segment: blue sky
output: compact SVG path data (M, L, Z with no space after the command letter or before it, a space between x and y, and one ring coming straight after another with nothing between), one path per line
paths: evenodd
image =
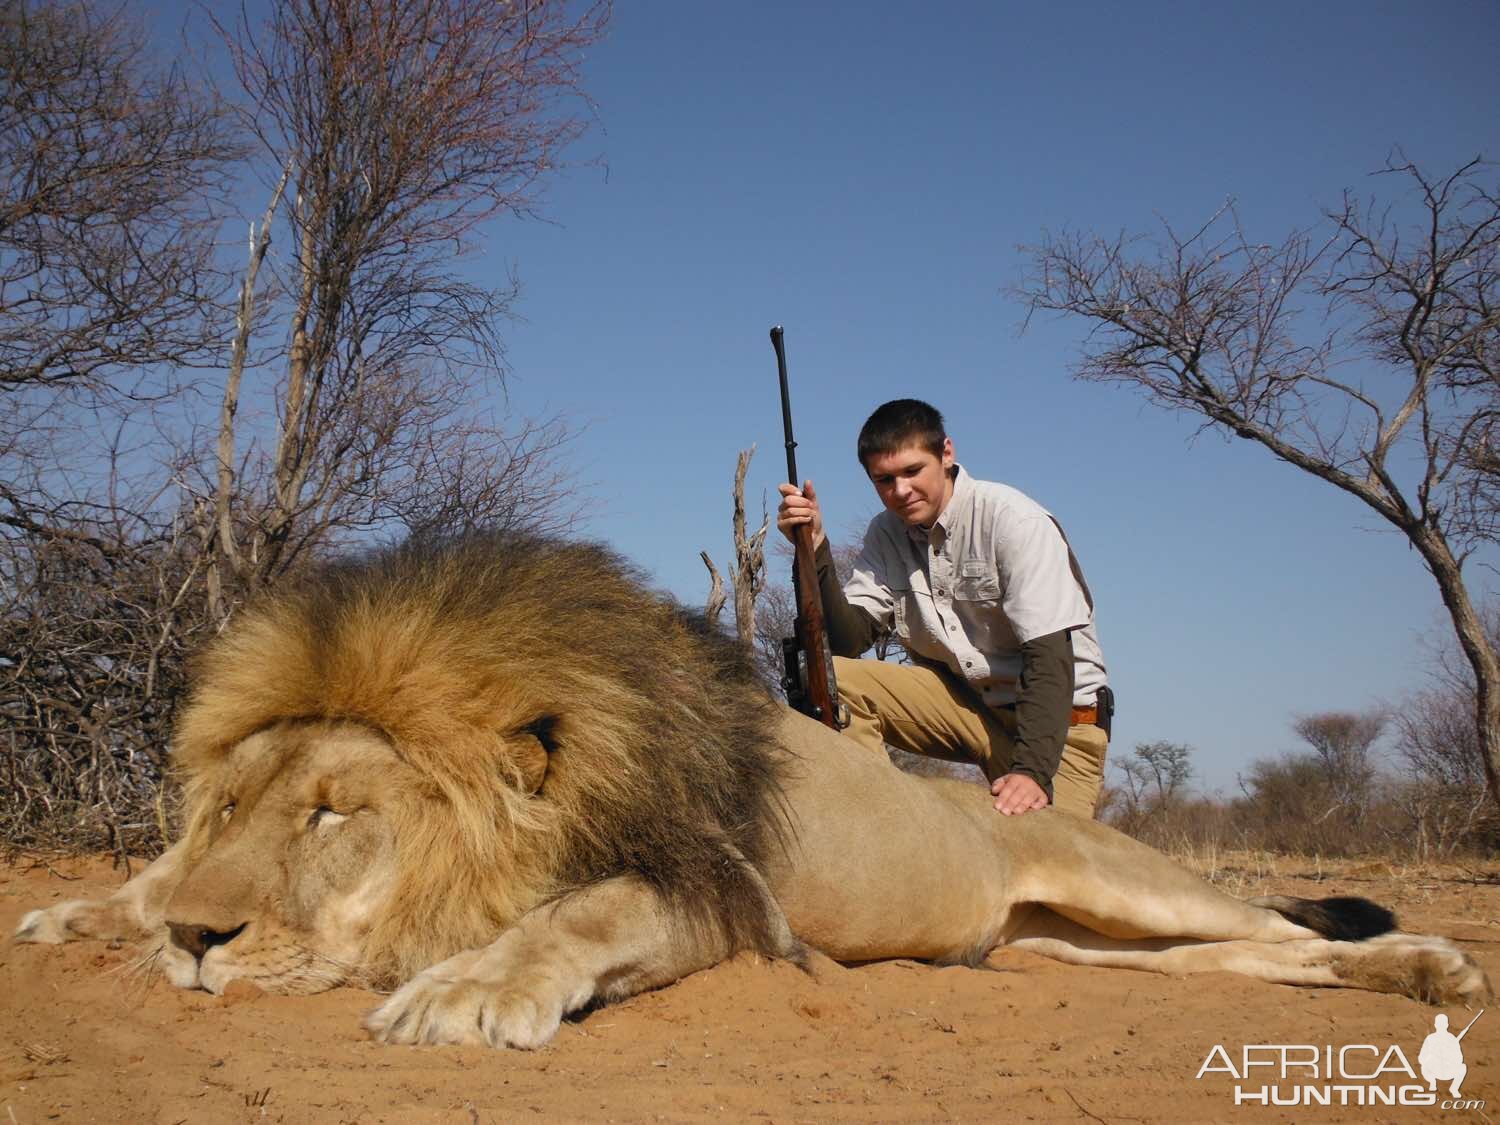
M852 453L859 423L882 400L916 394L945 411L960 459L974 475L1019 486L1053 511L1065 526L1097 596L1099 634L1119 701L1113 755L1158 738L1192 744L1200 788L1228 791L1250 760L1295 748L1294 715L1391 704L1423 683L1424 643L1448 629L1431 580L1409 548L1355 501L1244 443L1232 443L1146 405L1130 391L1071 380L1084 325L1040 317L1021 335L1024 310L1003 294L1025 268L1018 247L1062 228L1148 231L1159 219L1196 225L1232 196L1251 235L1271 241L1313 221L1349 187L1365 192L1394 144L1435 172L1480 154L1500 159L1500 2L1472 0L1424 5L1333 0L1247 4L755 3L619 0L608 37L589 54L584 83L597 103L598 123L545 195L542 221L501 220L464 268L480 281L518 273L524 288L507 336L512 376L496 407L520 417L565 414L580 431L566 458L591 511L580 532L612 544L683 601L700 604L708 589L699 550L727 565L735 453L757 443L748 494L771 507L785 468L770 325L785 325L802 474L816 481L835 540L856 541L878 504ZM1476 571L1470 584L1491 590L1494 572Z
M1395 143L1429 168L1445 171L1478 153L1500 158L1500 6L1493 3L1143 4L746 4L652 2L618 5L609 38L590 54L586 77L601 123L575 156L603 155L608 167L576 167L553 185L542 222L496 226L480 269L515 265L525 286L510 342L512 412L564 411L585 428L569 455L595 506L584 532L612 543L683 600L699 603L707 588L698 550L728 561L731 475L737 450L758 443L748 495L770 499L785 469L769 325L785 324L802 473L817 482L834 537L853 540L878 506L852 455L855 433L869 409L893 396L924 396L946 412L961 461L977 476L1009 482L1032 494L1062 519L1095 590L1101 639L1120 701L1114 753L1156 738L1191 743L1201 786L1228 790L1249 760L1295 747L1294 714L1375 706L1422 685L1422 636L1446 628L1434 587L1415 556L1356 502L1245 443L1230 444L1119 389L1070 380L1082 326L1045 318L1020 335L1023 310L1001 292L1024 268L1017 248L1049 229L1147 230L1156 220L1201 221L1232 195L1248 227L1270 238L1310 222L1348 186L1362 191Z

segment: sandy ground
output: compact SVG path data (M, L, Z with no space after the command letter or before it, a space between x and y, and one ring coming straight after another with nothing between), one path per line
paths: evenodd
M1397 1046L1413 1068L1436 1011L1407 999L1349 991L1290 988L1219 974L1182 978L1058 965L1035 956L1001 951L981 970L889 962L854 968L829 966L817 976L747 957L564 1025L553 1044L537 1052L382 1047L367 1040L358 1024L375 997L348 989L309 998L280 998L234 988L224 997L179 991L132 971L132 948L19 946L0 944L0 1125L64 1122L367 1122L654 1121L1259 1121L1500 1121L1500 1009L1481 1017L1463 1043L1469 1068L1462 1095L1489 1103L1482 1109L1235 1106L1233 1076L1197 1073L1216 1043L1238 1064L1244 1044ZM1397 907L1405 928L1443 934L1462 942L1500 984L1500 872L1348 866L1333 876L1306 861L1261 859L1215 873L1233 893L1362 894ZM123 879L106 861L30 862L0 868L0 930L11 933L25 910L67 898L101 896ZM1456 1032L1473 1014L1448 1010ZM1350 1070L1371 1068L1366 1054L1351 1056ZM1274 1069L1242 1085L1258 1092Z

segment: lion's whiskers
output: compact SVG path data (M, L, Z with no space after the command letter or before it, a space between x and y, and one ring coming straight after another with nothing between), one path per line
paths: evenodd
M109 971L123 977L125 997L139 999L147 993L158 979L165 976L160 963L165 947L165 942L157 942L143 952Z

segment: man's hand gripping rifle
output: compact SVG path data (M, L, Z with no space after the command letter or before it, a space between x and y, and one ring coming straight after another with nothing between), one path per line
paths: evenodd
M812 526L802 525L795 529L793 541L794 550L793 583L797 612L794 636L782 640L784 671L782 685L790 706L836 730L841 727L831 649L827 638L814 554ZM802 487L797 472L789 395L783 329L777 325L770 330L770 337L777 356L789 482L796 487Z

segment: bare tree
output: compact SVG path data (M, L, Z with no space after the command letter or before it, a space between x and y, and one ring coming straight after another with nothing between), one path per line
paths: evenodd
M737 458L734 489L733 531L736 557L732 584L735 606L736 632L741 644L748 649L755 644L755 616L756 602L765 585L765 543L770 520L763 502L761 522L753 533L748 530L744 498L744 482L756 448L753 443L748 450L741 451Z
M228 38L256 138L277 178L266 219L253 235L233 373L226 389L210 481L212 517L202 530L216 565L251 587L275 580L318 546L342 535L424 520L436 475L449 504L441 523L492 524L509 519L527 474L496 475L535 458L516 457L516 436L472 420L474 396L504 367L498 325L514 294L513 284L489 289L464 280L453 260L473 246L477 226L500 213L527 214L546 175L587 122L564 103L582 97L576 81L581 52L601 33L608 8L601 4L576 12L561 2L493 3L488 0L276 0L263 27L250 26L248 15ZM264 448L247 450L239 401L248 343L268 302L254 300L253 275L265 253L266 232L278 214L288 227L289 256L280 288L286 345L274 403L275 439ZM518 441L534 455L551 451L561 434L543 424L524 431Z
M180 691L184 651L204 625L195 592L200 562L169 485L131 476L156 467L140 446L150 441L150 406L174 399L179 368L211 361L218 346L215 304L226 278L213 267L216 210L238 152L224 115L178 71L154 65L139 27L119 10L103 15L90 5L0 0L0 360L0 728L0 835L9 846L110 848L118 857L159 847L170 815L162 797L167 725ZM139 413L146 428L127 437Z
M1484 780L1480 758L1477 753L1475 728L1470 719L1473 707L1472 690L1439 687L1420 692L1405 701L1393 719L1397 751L1412 776L1468 791L1483 790Z
M11 404L40 397L33 388L0 398L14 424L0 431L0 797L0 836L9 844L153 850L168 836L171 809L161 784L169 720L184 682L184 654L254 588L275 584L310 559L386 536L444 537L478 528L565 529L578 512L556 458L570 432L558 418L510 422L485 410L482 395L504 386L500 326L514 282L486 290L461 277L454 258L478 242L483 220L526 212L586 115L569 112L580 52L602 30L603 6L570 16L563 4L448 1L276 0L266 28L238 45L237 63L256 111L253 126L267 156L267 210L252 229L215 425L201 426L192 395L153 415L151 401L117 395L103 406L53 394L42 408L58 433L90 434L77 484L55 470L59 460ZM151 374L139 364L197 361L185 329L180 350L113 350L107 359L46 367L47 333L2 335L16 326L5 289L0 342L37 370L56 372L25 387L88 386ZM167 319L152 319L149 290L115 289L122 324L138 301L147 344L168 343ZM183 310L202 307L201 275L162 267L150 280L173 291ZM121 135L152 134L145 93L111 107ZM77 259L107 280L115 269L108 239ZM162 227L121 236L132 250L149 244L175 212L157 210ZM0 98L11 96L9 69L0 69ZM107 232L111 217L85 218ZM0 240L0 268L13 266Z
M754 532L748 530L745 502L745 481L755 449L753 445L738 453L732 494L733 504L732 528L735 551L735 563L730 582L734 597L736 635L741 645L750 651L757 643L756 604L765 587L765 543L770 518L763 508L761 524ZM711 624L716 624L725 603L724 581L706 550L699 555L710 575L711 587L705 613Z
M1404 834L1420 858L1444 858L1463 848L1490 854L1500 845L1500 815L1488 800L1471 716L1473 707L1472 691L1433 688L1415 695L1394 715L1395 748L1405 768L1405 775L1394 788L1394 797L1405 815Z
M1080 314L1094 327L1076 372L1081 378L1132 384L1158 405L1197 414L1207 426L1261 444L1275 456L1353 495L1402 533L1433 575L1474 680L1477 743L1491 795L1500 803L1500 660L1465 581L1464 566L1476 547L1496 541L1496 421L1500 416L1500 202L1488 166L1476 160L1441 178L1397 158L1385 167L1386 184L1406 183L1414 196L1389 207L1348 194L1320 233L1296 232L1275 246L1248 237L1229 208L1186 237L1167 227L1159 241L1065 233L1028 249L1033 268L1017 291L1033 308Z
M1500 843L1500 813L1484 800L1484 778L1472 716L1475 704L1472 671L1452 643L1438 647L1433 664L1431 684L1395 706L1391 715L1396 752L1406 771L1396 794L1406 813L1419 855L1445 856L1459 849L1492 850ZM1500 612L1492 605L1485 620L1492 645L1500 646Z
M710 578L710 591L705 603L704 616L710 628L718 629L723 608L726 603L726 597L723 579L708 552L700 550L700 559L708 570Z
M118 383L136 384L151 365L197 363L212 355L220 328L203 314L224 287L224 276L212 268L218 204L238 150L216 102L195 89L180 70L153 66L139 28L118 10L103 15L89 4L0 0L0 284L0 390L43 387L100 390Z

